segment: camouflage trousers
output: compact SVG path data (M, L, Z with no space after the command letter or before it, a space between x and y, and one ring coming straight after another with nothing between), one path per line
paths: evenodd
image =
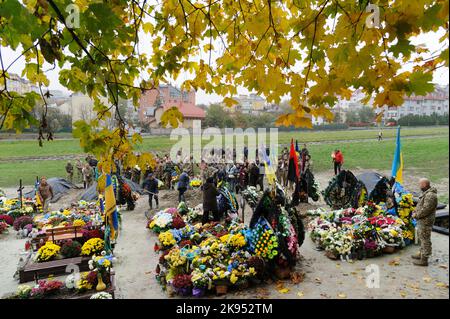
M417 233L420 244L420 253L422 257L428 258L431 256L432 252L431 234L432 230L432 226L425 224L425 225L419 222L417 226L418 226Z

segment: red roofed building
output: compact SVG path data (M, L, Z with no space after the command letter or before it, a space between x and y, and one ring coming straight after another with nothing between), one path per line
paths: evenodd
M184 121L182 126L186 128L191 128L194 120L203 120L205 117L205 112L202 108L195 106L195 91L185 92L171 85L161 85L158 90L150 90L143 93L140 99L139 118L140 122L152 128L160 127L160 119L164 111L174 106L176 106L183 115Z

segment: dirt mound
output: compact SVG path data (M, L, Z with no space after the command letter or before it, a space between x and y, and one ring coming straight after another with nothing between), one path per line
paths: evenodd
M185 195L186 201L189 207L194 207L202 203L203 199L202 191L199 189L190 189L186 191ZM168 190L164 191L161 191L159 195L161 201L167 202L169 203L173 203L173 206L177 206L178 202L178 191L174 190Z

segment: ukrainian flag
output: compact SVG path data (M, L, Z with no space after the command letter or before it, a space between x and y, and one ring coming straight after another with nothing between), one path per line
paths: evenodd
M276 182L276 176L272 167L270 158L268 157L266 151L266 147L263 145L261 145L260 151L260 155L265 167L265 175L267 178L269 185L270 185L274 186Z
M395 177L395 181L400 184L404 183L403 182L403 177L402 173L403 169L403 158L401 148L400 131L400 127L399 125L397 132L396 147L393 161L392 166L392 171L391 173L392 177Z
M116 206L116 202L114 190L111 175L108 174L106 177L105 196L105 221L106 225L110 227L110 239L113 240L117 238L118 224L118 214Z

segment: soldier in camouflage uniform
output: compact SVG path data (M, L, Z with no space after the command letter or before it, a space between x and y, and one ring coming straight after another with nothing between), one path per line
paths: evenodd
M438 201L437 198L437 188L431 187L429 179L421 179L419 182L422 193L419 198L416 208L412 216L417 220L417 226L418 230L417 232L420 243L420 252L417 254L411 257L415 259L413 263L419 266L428 266L428 259L431 255L432 251L431 234L432 229L435 219L435 214Z
M169 159L167 159L166 164L165 162L163 171L164 177L164 182L167 189L173 189L172 180L172 173L175 169L174 167L174 163Z

